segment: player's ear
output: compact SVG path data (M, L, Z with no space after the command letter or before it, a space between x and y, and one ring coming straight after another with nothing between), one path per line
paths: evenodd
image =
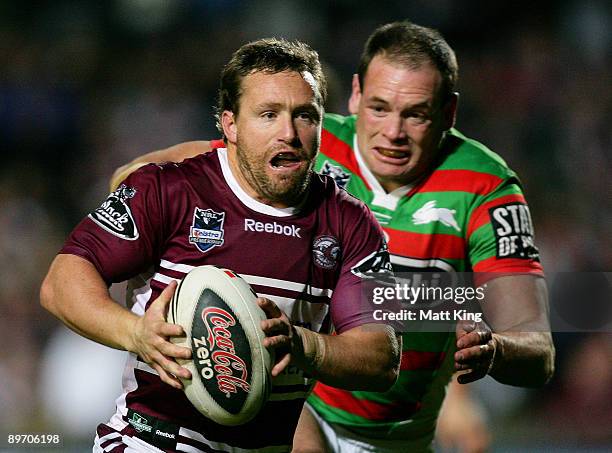
M459 92L452 92L444 107L443 108L443 112L445 125L444 129L447 130L455 126L457 110L459 96Z
M237 133L236 126L235 117L234 113L228 110L223 110L221 117L221 123L225 137L226 137L228 142L236 143L237 139Z
M352 86L351 95L348 102L348 109L350 113L354 115L358 113L359 104L361 99L361 89L358 74L354 74L352 80Z

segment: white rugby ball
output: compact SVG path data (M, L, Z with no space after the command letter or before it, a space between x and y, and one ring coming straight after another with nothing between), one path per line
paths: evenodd
M215 422L223 425L232 426L243 424L254 418L268 399L271 385L271 355L262 343L265 336L259 323L266 318L265 313L256 303L257 296L248 283L232 270L206 265L191 270L178 285L169 307L166 321L183 326L186 333L186 338L173 338L172 342L192 349L192 360L177 359L178 363L191 371L192 379L182 381L186 396L198 411Z

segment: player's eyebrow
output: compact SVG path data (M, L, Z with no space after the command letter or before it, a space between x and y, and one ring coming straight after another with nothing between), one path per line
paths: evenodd
M275 102L262 102L262 103L254 105L253 108L255 111L272 110L278 110L283 109L286 105L285 103ZM319 106L317 102L313 100L312 102L309 102L292 106L292 111L304 111L317 110Z

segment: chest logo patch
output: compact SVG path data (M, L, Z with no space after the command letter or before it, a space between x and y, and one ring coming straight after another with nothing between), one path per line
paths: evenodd
M223 225L225 217L225 212L216 212L211 209L203 209L195 207L192 225L190 228L189 243L193 244L202 252L206 252L214 247L223 245L224 241L224 232Z
M454 228L457 231L461 231L455 218L456 210L445 208L437 208L436 205L437 204L436 200L432 200L426 203L413 214L412 220L415 225L426 224L437 221L446 226Z
M105 201L94 211L87 216L106 231L114 235L123 239L132 241L138 239L139 233L131 211L126 201L132 198L136 195L137 190L122 183L114 192L110 193Z
M341 167L330 164L329 161L325 161L320 171L320 174L329 176L333 178L337 186L344 189L348 183L350 179L350 174L344 171Z
M328 235L324 235L316 238L313 244L313 256L314 262L317 266L327 270L333 269L337 266L341 253L340 243L336 237Z

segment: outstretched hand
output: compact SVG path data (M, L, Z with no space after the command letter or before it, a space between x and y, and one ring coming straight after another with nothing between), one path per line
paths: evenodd
M191 358L191 349L173 344L169 338L185 336L183 328L179 325L166 322L166 315L169 303L178 284L173 280L152 303L143 316L137 319L132 337L133 347L132 351L153 368L159 375L162 381L178 389L182 389L183 385L178 378L191 379L191 372L177 363L175 358L187 359Z
M491 371L496 351L496 341L490 327L483 321L479 322L471 321L459 321L456 327L457 349L454 356L455 362L455 369L459 371L468 371L458 376L457 381L462 384L464 384L475 381L484 377Z
M268 319L261 322L261 327L266 336L263 342L263 346L275 352L275 362L271 372L273 377L277 376L288 366L292 359L292 352L295 347L296 340L299 340L288 318L276 304L268 299L260 297L256 300L261 309L262 308Z

